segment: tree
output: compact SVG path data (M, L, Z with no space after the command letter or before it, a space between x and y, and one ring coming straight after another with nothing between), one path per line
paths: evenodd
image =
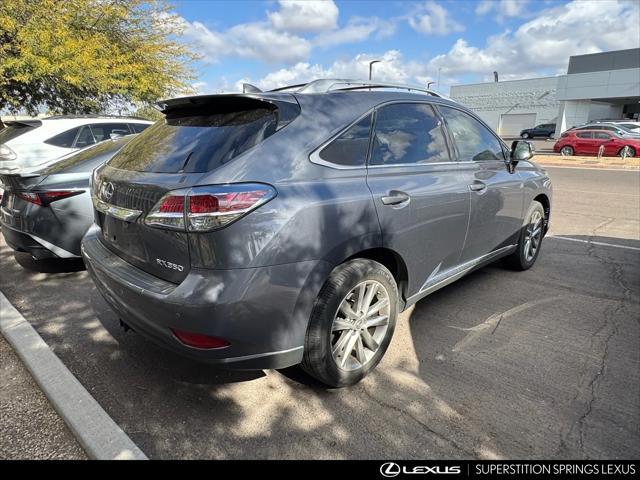
M145 105L164 97L189 92L188 81L193 78L192 63L198 57L189 51L188 46L176 40L183 30L184 23L163 0L0 0L0 110L14 112L25 110L32 115L43 109L58 113L95 113L109 111L120 105Z

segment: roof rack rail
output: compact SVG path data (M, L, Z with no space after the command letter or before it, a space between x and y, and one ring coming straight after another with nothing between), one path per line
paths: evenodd
M147 120L146 118L138 116L128 115L120 115L98 114L64 114L60 115L55 115L44 117L44 119L64 119L87 118L115 118L128 119Z
M298 91L298 93L326 93L332 91L357 90L365 90L386 88L399 89L423 93L440 98L447 98L447 97L430 89L418 86L396 83L377 82L343 79L318 79L303 85Z

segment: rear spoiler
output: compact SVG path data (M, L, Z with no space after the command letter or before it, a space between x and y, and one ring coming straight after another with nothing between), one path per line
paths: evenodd
M217 108L221 111L233 111L248 110L260 108L266 108L277 110L278 116L278 130L289 123L299 115L301 109L296 97L288 93L281 93L258 92L246 94L230 94L202 95L181 97L159 101L155 104L155 108L165 115L194 108L200 108L210 104L214 113Z
M5 190L23 190L28 189L40 183L41 179L38 179L41 175L37 173L22 172L18 171L14 173L5 170L5 171L0 170L0 183Z
M4 120L2 121L5 125L9 126L10 125L24 127L34 127L32 128L38 127L42 125L42 121L40 120Z

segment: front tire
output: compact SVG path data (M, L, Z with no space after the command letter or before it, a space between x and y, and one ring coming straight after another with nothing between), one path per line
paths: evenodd
M336 267L332 272L319 294L311 316L306 335L302 367L306 372L320 381L332 387L341 387L356 384L376 367L387 349L394 331L398 312L398 292L396 282L388 269L379 263L368 259L354 259Z
M572 146L564 146L560 149L560 153L563 155L568 156L573 156L575 152Z
M619 152L619 156L622 157L624 152L625 148L627 148L627 153L626 158L631 158L635 157L636 153L635 149L633 147L627 146L628 147L623 147Z
M515 270L523 271L532 267L539 255L546 226L546 218L544 209L541 203L533 201L527 213L525 223L521 230L516 251L506 257L504 261L507 266Z

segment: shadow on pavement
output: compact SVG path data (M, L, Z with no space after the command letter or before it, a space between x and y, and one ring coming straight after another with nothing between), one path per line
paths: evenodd
M64 273L77 272L87 270L82 259L44 259L38 260L33 258L30 254L21 252L14 252L14 257L17 263L25 269L33 272L44 273Z

